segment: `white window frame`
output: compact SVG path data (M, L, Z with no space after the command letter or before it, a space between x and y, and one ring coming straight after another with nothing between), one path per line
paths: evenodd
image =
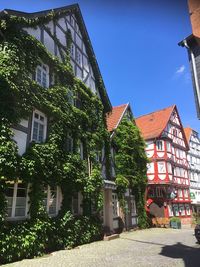
M11 216L7 216L6 220L18 220L25 219L27 218L28 210L28 206L29 196L28 198L29 184L26 188L26 197L24 198L26 198L25 202L26 200L25 207L25 214L22 216L17 216L15 215L16 209L17 205L16 207L17 199L17 191L19 187L20 189L20 184L22 184L21 182L17 182L15 183L8 183L8 187L13 187L13 192L12 203L11 212Z
M81 51L77 48L76 49L75 61L79 64L78 65L82 67L83 60L82 59L82 55Z
M190 205L189 204L185 204L186 215L191 215Z
M39 64L36 68L35 79L38 84L45 88L49 88L49 69L48 65L44 64L41 61L40 66ZM38 69L41 73L41 81L39 81L38 73ZM44 86L43 80L44 78L44 74L46 77L46 83Z
M43 113L38 110L35 110L33 111L32 122L31 139L31 141L33 141L37 143L40 143L45 142L47 133L47 116ZM39 139L39 132L37 132L37 139L33 138L34 124L34 122L38 123L39 125L43 125L43 138L41 142ZM36 114L40 117L38 118L35 117ZM43 117L44 119L43 121L39 118Z
M173 208L171 204L169 204L168 207L168 212L170 217L174 216L173 215Z
M43 189L47 192L47 198L44 198L44 200L47 199L47 205L43 205L46 207L47 214L51 217L53 217L57 216L59 209L59 195L60 191L58 186L56 186L56 195L55 200L56 199L55 213L51 213L51 215L49 212L50 206L52 199L55 199L53 198L51 196L51 191L52 191L49 185Z
M119 205L117 193L112 193L112 209L113 207L112 211L113 215L113 219L119 217Z
M186 214L185 208L184 204L179 204L179 211L181 216L185 216Z

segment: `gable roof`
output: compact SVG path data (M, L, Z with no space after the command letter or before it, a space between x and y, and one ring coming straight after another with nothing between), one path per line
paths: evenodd
M156 138L160 136L165 128L175 107L175 105L162 109L143 116L139 117L135 119L136 124L140 130L144 139L146 140Z
M122 119L125 112L129 106L128 102L127 104L123 104L118 106L116 106L112 108L112 112L108 113L106 117L107 129L110 133L111 132L117 128Z
M193 130L191 129L193 128L188 127L184 128L184 130L186 137L188 143L189 143L192 132Z
M86 49L87 55L88 53L89 60L92 66L95 78L98 82L100 86L99 87L99 91L101 99L103 103L105 112L109 112L112 110L112 106L106 90L98 64L91 42L89 35L86 28L80 8L78 4L73 4L71 5L70 5L58 8L47 10L31 13L8 9L5 9L0 12L0 18L13 16L22 17L29 19L34 19L38 17L43 17L54 12L55 15L59 17L66 13L73 13L75 16L79 25L79 28L83 38L84 44L85 42Z

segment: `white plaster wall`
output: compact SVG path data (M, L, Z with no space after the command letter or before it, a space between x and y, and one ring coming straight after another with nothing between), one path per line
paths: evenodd
M46 31L44 29L44 44L49 51L50 52L54 55L54 41Z
M22 126L26 127L27 129L28 127L28 120L22 119L19 124Z
M21 131L14 129L12 129L14 133L14 135L13 139L17 142L18 150L19 155L25 154L24 153L26 150L27 134Z
M29 34L33 36L40 41L41 33L41 31L39 27L36 27L36 29L32 28L24 28L25 31Z

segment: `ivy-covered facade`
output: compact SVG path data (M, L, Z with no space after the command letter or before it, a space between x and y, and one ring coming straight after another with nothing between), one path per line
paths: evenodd
M34 13L27 13L10 10L0 11L0 156L0 262L4 263L35 256L58 249L69 248L102 238L103 230L110 233L124 227L126 212L125 202L127 193L130 201L136 199L137 204L130 202L137 210L137 219L134 224L138 223L139 227L145 227L145 218L143 196L146 179L146 159L143 154L144 150L144 144L132 119L130 107L127 107L126 119L130 115L129 120L121 121L119 127L112 133L107 130L106 120L112 109L82 16L78 5L71 5L66 7ZM125 155L133 166L127 169L126 161L120 162ZM126 131L127 135L122 143L121 131ZM131 145L131 150L127 151L125 147ZM118 211L122 211L121 215L115 216ZM113 156L116 148L116 157ZM119 219L122 218L122 226Z
M9 262L26 257L32 257L49 251L92 241L101 238L103 214L103 195L104 187L113 187L107 168L109 164L109 136L106 129L105 114L111 110L111 106L78 5L63 8L30 14L9 10L5 10L0 13L1 20L0 25L0 135L0 225L1 229L0 234L0 262ZM106 165L102 169L102 161Z
M114 177L116 188L112 191L113 213L113 224L116 228L129 229L137 227L144 228L148 227L147 216L145 210L145 199L144 199L147 182L146 167L148 160L145 151L145 142L141 136L138 128L135 123L132 111L129 103L122 105L113 107L112 112L107 115L107 126L110 133L111 159L111 177Z

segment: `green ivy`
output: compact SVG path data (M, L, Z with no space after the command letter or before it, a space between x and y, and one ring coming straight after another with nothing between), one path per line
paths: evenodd
M118 194L122 207L126 208L124 194L127 188L130 188L135 196L136 203L137 207L138 221L138 225L141 229L147 227L147 218L145 210L144 196L147 183L147 178L146 174L147 170L146 168L148 160L145 153L145 143L143 139L140 134L139 130L136 125L132 122L124 118L116 130L114 136L113 141L113 145L115 149L116 153L115 157L116 173L116 178L117 190Z
M67 43L66 56L63 63L49 53L41 43L21 29L22 26L32 26L38 23L37 19L30 21L14 17L6 18L0 24L1 33L0 38L0 201L0 223L5 235L0 242L0 248L3 252L3 262L10 261L41 254L51 245L53 250L58 247L74 246L74 243L70 245L72 234L79 235L83 227L89 227L92 222L92 210L96 211L96 221L94 225L99 224L99 213L102 208L102 193L103 179L101 173L101 166L96 158L96 154L101 152L104 145L108 140L108 135L106 129L104 109L99 97L93 93L86 85L74 76L70 62L70 55L71 35L68 31L66 35ZM26 119L30 117L34 108L38 109L46 114L48 118L48 135L45 143L39 144L32 142L23 156L18 156L17 145L13 140L12 126L17 124L22 119ZM30 200L29 221L15 225L6 226L5 220L6 212L5 192L8 182L19 180L31 185L29 195ZM60 187L63 195L63 200L57 221L50 220L43 207L44 189L47 185ZM83 194L83 214L88 216L74 222L74 231L69 227L65 231L65 224L72 219L68 214L71 210L71 202L73 194L78 191ZM46 89L37 84L32 78L35 74L35 70L40 61L49 66L51 79L55 75L55 84ZM89 242L99 235L99 227L91 225L91 229L88 228L86 236L77 237L76 244L79 237L82 243ZM65 242L59 236L60 245L52 245L56 241L50 238L56 228L58 237L64 230ZM73 151L67 151L66 146L67 139L69 135L73 136ZM83 145L84 159L80 158L79 147L81 141ZM47 20L56 17L52 14L48 16Z

